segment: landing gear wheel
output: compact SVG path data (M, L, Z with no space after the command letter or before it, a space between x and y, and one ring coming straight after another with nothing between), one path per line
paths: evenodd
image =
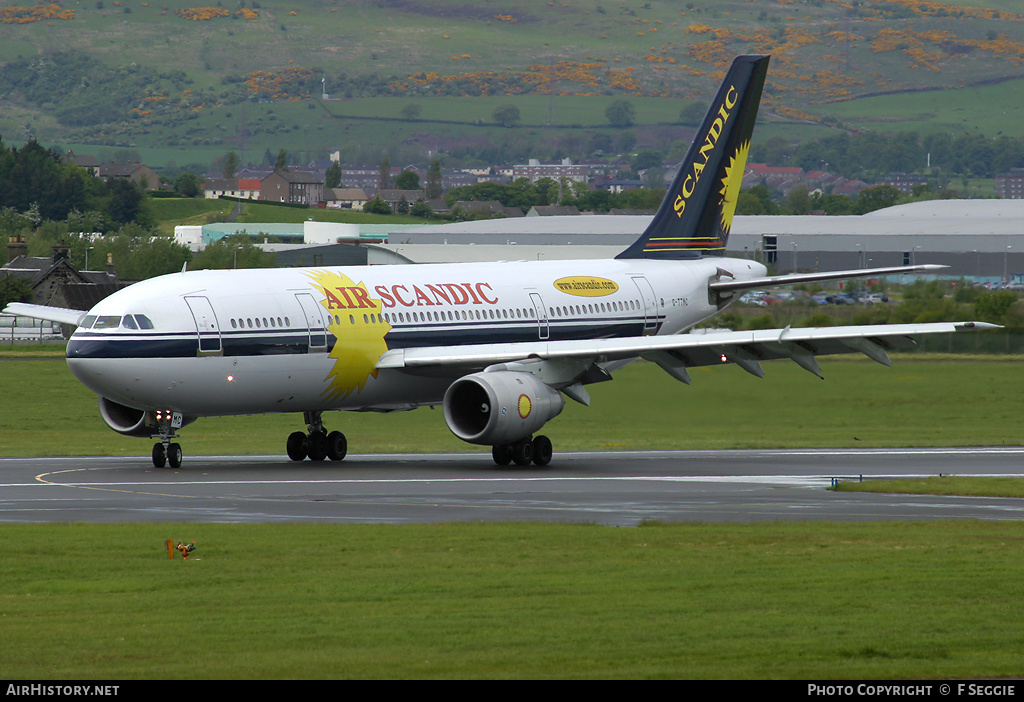
M511 447L512 460L519 466L524 466L528 465L533 461L534 455L534 444L527 438L514 443Z
M306 446L306 451L310 460L319 462L325 460L328 454L328 442L326 434L321 431L317 432L313 432L307 437Z
M492 457L495 463L500 466L506 466L510 464L512 460L512 455L511 446L507 444L501 444L492 446Z
M183 454L180 444L176 443L171 443L167 450L167 457L169 465L172 469L180 468L182 464Z
M327 445L327 457L333 461L340 461L344 459L347 454L347 440L344 434L339 431L333 431L328 434L326 439Z
M159 468L163 468L166 466L167 460L166 452L162 443L157 443L153 445L152 455L152 459L154 467Z
M552 459L553 451L552 444L549 438L543 435L539 435L533 439L533 462L538 466L545 466L549 464Z
M301 432L296 431L289 435L287 442L287 454L290 459L294 461L301 461L305 459L306 455L306 435Z

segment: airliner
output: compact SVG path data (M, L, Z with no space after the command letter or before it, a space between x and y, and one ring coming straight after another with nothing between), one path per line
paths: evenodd
M759 261L726 257L726 247L770 57L741 55L734 60L663 202L641 237L613 259L179 272L139 282L107 297L87 312L17 303L4 311L74 325L65 356L71 372L99 397L99 415L116 433L153 439L152 464L177 468L183 463L178 431L199 417L301 412L306 430L290 433L284 447L292 461L344 459L348 441L342 432L325 428L324 413L333 410L392 412L440 405L449 430L466 443L490 447L496 464L548 465L553 455L552 441L537 431L561 412L567 399L589 405L588 384L611 380L613 372L638 358L653 362L674 379L690 383L688 368L729 363L762 378L761 361L787 358L820 377L817 355L857 352L890 366L888 351L912 345L915 335L952 333L994 326L973 322L770 329L699 334L686 332L728 306L743 291L771 286L936 269L940 266L913 266L770 276Z

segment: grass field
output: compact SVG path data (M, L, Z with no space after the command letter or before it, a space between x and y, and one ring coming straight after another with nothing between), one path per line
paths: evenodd
M589 408L570 401L561 415L543 428L559 450L834 447L1024 445L1024 428L1020 421L1020 399L1024 394L1024 377L1018 361L914 361L897 359L891 369L863 360L822 359L823 381L788 362L765 363L766 379L758 380L733 366L692 369L690 387L672 380L653 364L636 363L616 373L616 381L588 386L593 401ZM0 455L149 455L150 441L116 435L99 419L95 396L76 381L60 358L36 360L0 358L6 408L0 416ZM348 434L350 452L480 451L450 435L440 410L423 409L385 415L370 413L328 413L324 423ZM204 418L182 431L185 455L283 453L286 434L302 427L301 414Z
M1024 498L1024 478L972 477L942 475L916 479L874 480L840 482L835 487L836 491L943 495L982 496Z
M189 679L332 678L682 678L895 679L1013 677L1024 667L1018 609L1024 590L1024 561L1014 556L1024 544L1024 526L1018 523L652 525L631 529L591 526L475 524L383 526L174 524L2 526L0 676L6 679L179 679L184 669ZM167 560L164 539L198 542L190 560Z

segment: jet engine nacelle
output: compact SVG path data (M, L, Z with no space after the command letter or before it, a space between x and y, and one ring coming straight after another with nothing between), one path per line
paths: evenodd
M159 432L158 424L154 413L128 407L104 397L99 397L99 411L104 422L114 431L123 435L148 438ZM194 422L195 418L188 417L183 419L181 427Z
M564 406L564 400L560 393L528 373L508 371L473 373L456 381L448 388L443 401L444 418L449 428L457 437L469 443L485 445L507 444L527 437L561 412Z

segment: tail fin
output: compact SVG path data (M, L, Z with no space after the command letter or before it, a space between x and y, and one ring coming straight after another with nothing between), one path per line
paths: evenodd
M726 76L672 184L652 221L641 237L616 258L692 259L707 256L723 256L744 172L747 155L769 61L769 56L737 56Z

